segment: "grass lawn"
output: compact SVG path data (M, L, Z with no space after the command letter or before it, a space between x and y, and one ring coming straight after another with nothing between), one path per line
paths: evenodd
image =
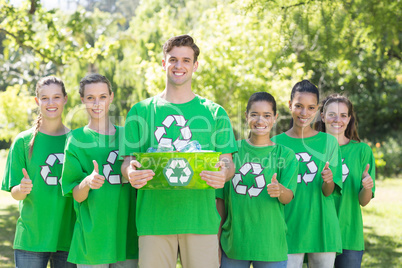
M390 179L376 182L376 192L375 197L363 210L364 227L365 251L362 267L402 267L402 178Z
M389 179L376 182L376 194L374 198L367 207L363 208L364 226L364 233L366 249L363 259L362 267L384 267L388 268L395 267L402 267L402 178L396 179ZM18 217L18 202L12 199L10 194L0 190L0 267L8 268L14 267L12 243L14 238L15 224ZM2 178L5 164L5 159L0 156L0 178ZM179 263L176 268L182 268Z
M13 199L9 193L4 191L0 191L0 267L14 267L13 254L12 243L13 245L15 226L16 222L19 215L18 210L18 202ZM2 181L4 171L5 161L5 157L0 157L0 176Z

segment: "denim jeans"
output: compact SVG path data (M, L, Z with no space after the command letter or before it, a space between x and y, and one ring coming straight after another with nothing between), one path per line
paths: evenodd
M129 259L129 260L117 262L112 264L106 264L92 265L88 265L78 264L77 267L80 268L138 268L138 260L136 259Z
M46 268L49 261L51 268L76 268L76 265L68 262L67 261L68 252L64 251L50 252L37 252L21 250L15 249L14 254L16 268Z
M228 258L226 254L222 251L221 268L249 268L252 262L254 268L286 268L287 264L287 260L283 261L275 262L255 261L253 261L237 260Z
M307 253L308 259L308 267L311 268L333 268L336 254L335 252L322 252L318 253ZM296 254L288 254L288 261L287 268L300 268L303 266L303 262L305 253L300 253Z
M343 253L337 256L335 260L335 268L360 268L361 266L363 251L345 250L343 250Z

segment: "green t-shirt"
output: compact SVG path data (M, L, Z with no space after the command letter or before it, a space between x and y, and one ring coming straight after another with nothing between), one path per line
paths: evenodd
M323 252L342 252L341 234L334 201L334 196L340 195L342 187L342 166L340 148L336 139L332 135L320 132L317 135L302 139L290 137L283 133L271 139L276 143L282 144L290 148L294 151L299 162L299 169L297 191L295 198L290 204L285 207L285 219L288 227L287 240L289 254ZM334 193L326 198L322 192L322 187L323 181L321 177L321 173L327 161L332 172L335 185Z
M362 176L367 164L370 164L369 173L374 182L375 179L375 160L371 149L367 144L351 140L348 144L341 146L342 159L343 163L342 167L343 179L343 188L342 196L335 198L342 236L342 245L343 249L361 251L359 250L364 250L363 223L361 210L359 200L359 194L362 188ZM374 197L375 186L371 189Z
M196 139L201 145L203 150L212 150L224 153L234 153L237 149L230 121L224 109L220 106L204 98L197 96L193 100L182 104L173 104L158 97L149 98L134 105L127 116L125 128L125 143L120 146L120 156L126 156L136 152L145 152L151 146L156 148L160 144L170 144L176 148ZM217 234L220 218L216 208L214 189L200 190L191 189L183 190L143 190L139 189L137 199L137 223L138 235L163 235L193 233L198 234Z
M271 183L272 175L277 172L277 181L295 193L297 182L298 162L293 151L282 145L277 145L262 147L251 146L246 140L240 140L238 144L238 152L234 157L236 172L232 180L228 181L222 191L216 191L224 194L219 197L224 199L227 218L222 227L221 242L222 247L227 256L232 259L274 262L287 260L286 224L284 217L284 205L276 198L271 198L267 191L267 185Z
M36 136L31 159L29 156L29 143L32 137L33 129L30 129L19 134L15 139L10 149L5 169L4 178L2 184L2 190L11 191L12 187L19 185L23 177L22 168L26 169L33 185L32 191L28 194L24 200L19 201L20 216L17 221L14 244L14 249L26 250L36 252L45 252L68 251L70 247L71 240L75 219L75 215L73 211L73 199L70 197L63 197L59 180L61 176L62 166L64 159L64 146L67 135L52 136L39 132Z
M85 126L71 132L67 140L62 178L62 189L64 195L71 196L73 190L82 180L93 172L94 166L92 161L96 160L99 166L100 175L105 176L106 180L100 189L93 189L89 191L88 198L80 203L74 201L74 206L77 216L68 261L73 263L93 265L113 263L130 259L138 258L138 238L134 236L135 232L135 225L128 225L128 215L131 210L130 206L135 206L135 193L130 184L122 182L121 163L118 159L119 140L124 132L123 127L116 127L116 135L102 135Z

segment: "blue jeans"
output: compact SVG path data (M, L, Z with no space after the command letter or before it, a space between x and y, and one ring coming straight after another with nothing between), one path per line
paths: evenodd
M287 260L283 261L275 262L255 261L253 261L237 260L228 258L226 254L222 251L221 266L221 268L249 268L252 262L254 268L286 268L287 266Z
M90 265L86 265L78 264L77 267L80 268L138 268L138 259L127 259L129 260L117 262L112 264L108 264Z
M335 260L335 268L360 268L361 266L363 251L346 250L344 249L342 254L338 255Z
M15 249L14 254L16 268L46 268L49 261L50 261L50 268L76 268L76 265L68 262L67 261L68 252L63 251L51 252L35 252Z

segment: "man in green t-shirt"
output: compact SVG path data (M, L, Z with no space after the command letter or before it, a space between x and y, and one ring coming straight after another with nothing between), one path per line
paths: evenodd
M192 74L197 70L199 49L195 44L193 38L187 35L170 38L163 46L164 57L162 61L162 66L166 73L166 87L164 91L156 96L140 102L133 106L128 115L125 126L125 139L119 150L120 159L124 159L121 170L124 177L128 179L132 186L138 189L136 221L139 238L139 267L176 267L177 256L179 251L181 261L184 268L211 267L219 267L218 254L218 242L217 235L220 221L215 202L215 189L157 190L144 190L140 189L156 174L151 170L136 170L142 166L132 154L144 152L150 147L167 146L178 150L192 141L197 140L200 144L203 150L211 150L221 152L220 159L216 166L220 171L201 171L200 176L207 184L216 189L224 186L225 181L229 180L234 174L232 155L237 149L230 121L224 109L219 105L197 95L191 90Z

